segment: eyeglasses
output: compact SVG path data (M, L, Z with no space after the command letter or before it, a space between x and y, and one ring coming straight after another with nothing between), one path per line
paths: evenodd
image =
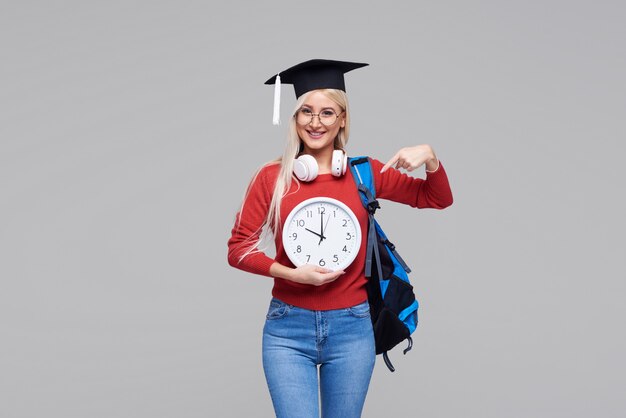
M317 116L321 124L327 127L335 124L340 115L344 112L337 114L333 109L325 109L317 114L312 112L312 110L308 108L300 108L296 113L296 122L300 125L307 125L313 122L313 118Z

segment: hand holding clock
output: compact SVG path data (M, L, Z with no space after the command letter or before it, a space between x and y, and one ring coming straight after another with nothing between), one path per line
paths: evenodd
M339 278L342 274L346 273L342 270L334 271L317 266L316 265L306 264L296 268L291 268L276 262L270 266L270 273L273 277L277 277L289 280L294 282L316 286L318 286L332 282Z

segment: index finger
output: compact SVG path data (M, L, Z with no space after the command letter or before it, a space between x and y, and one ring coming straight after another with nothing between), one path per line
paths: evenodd
M385 171L391 166L397 162L399 158L399 152L398 152L383 166L380 172L382 172L381 173Z

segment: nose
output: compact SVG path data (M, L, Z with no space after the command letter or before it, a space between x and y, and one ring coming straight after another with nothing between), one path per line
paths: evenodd
M321 121L319 114L313 114L311 119L310 124L313 127L318 127L322 126Z

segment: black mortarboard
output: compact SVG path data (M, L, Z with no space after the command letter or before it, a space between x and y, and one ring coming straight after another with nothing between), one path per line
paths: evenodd
M369 64L340 61L319 59L314 59L296 65L275 75L264 83L270 85L275 83L274 110L274 124L279 124L280 84L293 84L296 96L296 98L311 90L327 88L345 90L344 73L366 66Z

